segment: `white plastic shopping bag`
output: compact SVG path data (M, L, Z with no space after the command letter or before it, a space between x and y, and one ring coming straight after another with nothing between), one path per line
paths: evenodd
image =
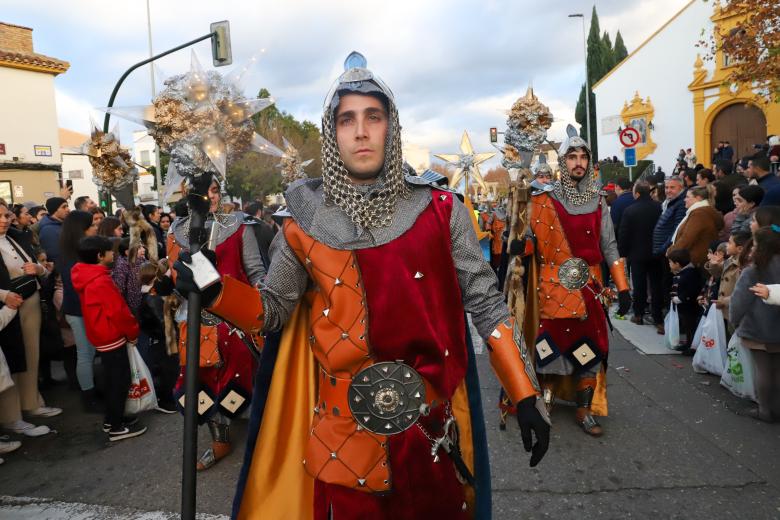
M665 344L668 349L677 350L680 342L679 323L679 318L676 304L672 303L664 320L665 334Z
M14 382L12 378L8 364L2 349L0 349L0 392L4 391L14 385Z
M692 346L696 351L692 363L693 370L698 373L710 373L718 376L722 375L727 361L727 344L724 319L722 313L713 303L707 313L700 321Z
M743 346L741 340L735 333L729 341L727 351L727 362L720 383L731 391L734 395L755 401L756 397L754 376L755 370L753 357L747 348Z
M134 415L141 412L154 409L157 405L157 400L152 378L150 371L144 362L138 350L134 345L128 344L127 348L130 366L131 376L131 383L125 407L125 414L130 415Z

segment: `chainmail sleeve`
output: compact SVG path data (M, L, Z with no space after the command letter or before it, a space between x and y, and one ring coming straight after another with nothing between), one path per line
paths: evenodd
M461 290L465 310L472 314L472 321L481 337L486 338L494 331L498 324L508 319L510 314L501 294L498 290L498 280L492 269L484 259L467 208L455 197L450 223L453 258Z
M607 204L602 197L601 204L602 211L601 218L600 246L602 254L608 265L612 265L613 262L617 261L620 257L612 221Z
M255 286L259 284L266 274L259 248L254 232L250 226L243 226L242 243L242 264L246 275L250 283Z
M307 287L308 281L308 274L288 244L283 232L277 232L272 242L269 251L271 262L266 279L260 283L260 289L264 310L264 330L269 331L279 330L285 324Z

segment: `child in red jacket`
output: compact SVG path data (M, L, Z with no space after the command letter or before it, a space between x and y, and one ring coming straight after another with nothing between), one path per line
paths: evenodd
M113 262L113 248L110 240L102 236L90 236L80 240L78 251L79 262L75 264L71 271L72 284L80 299L87 337L101 355L106 377L106 416L103 429L108 433L110 441L117 441L141 435L147 428L137 424L137 418L124 418L124 410L131 380L127 343L137 340L139 330L138 323L112 279L110 269Z

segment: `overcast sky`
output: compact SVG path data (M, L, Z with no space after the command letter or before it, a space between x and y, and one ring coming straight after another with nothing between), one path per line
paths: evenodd
M319 123L323 98L342 68L343 59L354 49L366 55L370 68L392 88L399 106L405 142L428 148L433 153L456 153L462 131L467 130L477 151L489 151L488 127L505 125L505 113L531 82L538 97L551 108L556 121L549 134L554 140L561 136L567 123L574 123L574 108L584 74L581 22L566 15L582 11L589 21L593 0L453 0L339 1L289 0L283 2L150 0L153 44L156 53L208 33L210 21L230 20L234 67L244 65L256 55L257 61L245 83L246 94L255 95L261 86L270 89L280 109ZM87 133L90 109L106 105L113 86L125 69L148 56L146 1L142 0L2 0L1 21L32 27L35 51L70 62L70 70L56 79L59 126ZM601 27L613 37L619 28L630 53L689 1L687 0L596 0ZM149 68L136 70L121 88L115 106L148 104L151 94ZM163 76L185 72L189 67L189 51L181 51L157 61ZM203 65L211 64L209 43L204 41L194 47ZM132 125L123 125L122 141L129 144Z

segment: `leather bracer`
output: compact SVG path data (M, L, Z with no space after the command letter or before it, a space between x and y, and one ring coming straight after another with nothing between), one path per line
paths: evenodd
M540 395L540 389L537 380L531 356L514 325L514 319L510 319L498 325L487 340L487 347L489 351L491 364L502 386L514 405L527 397Z
M615 284L617 291L620 292L629 290L629 286L626 273L625 259L621 258L611 263L610 268L610 275Z
M222 290L207 311L212 313L222 318L231 324L245 332L255 334L263 329L264 313L261 295L257 289L226 274L222 279Z

